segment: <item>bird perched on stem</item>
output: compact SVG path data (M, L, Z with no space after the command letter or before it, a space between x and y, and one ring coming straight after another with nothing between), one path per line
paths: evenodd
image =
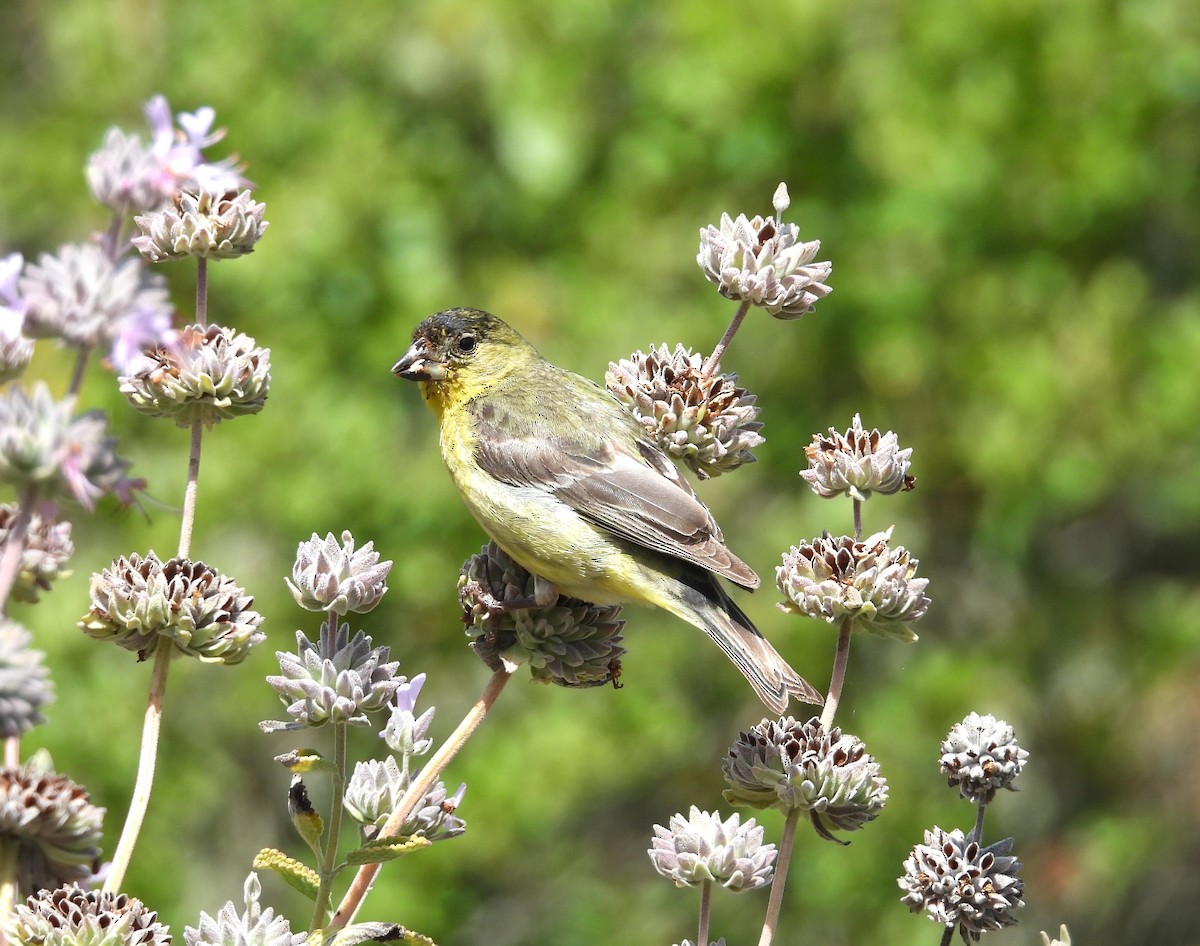
M771 711L783 715L790 696L809 703L822 703L821 695L797 674L759 632L718 583L718 575L752 591L760 582L755 572L726 548L715 520L674 465L632 415L604 390L584 378L549 363L517 332L499 318L480 310L456 307L429 317L416 328L411 347L392 369L397 376L418 382L423 395L440 422L441 455L468 509L498 546L536 577L535 603L550 604L559 593L601 605L633 602L660 607L706 632L727 654Z

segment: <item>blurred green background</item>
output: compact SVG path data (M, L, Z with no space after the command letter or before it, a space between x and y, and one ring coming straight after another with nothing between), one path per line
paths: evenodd
M230 135L210 153L241 155L272 224L256 253L212 269L210 315L272 348L272 395L262 415L222 425L206 440L195 554L239 578L267 616L268 643L237 669L178 664L171 679L158 790L127 886L179 931L239 893L253 853L269 844L300 853L283 811L288 777L270 756L326 734L264 738L254 724L282 712L263 680L298 627L316 632L282 585L299 540L348 528L396 562L384 604L359 622L412 673L429 672L423 705L438 706L433 735L446 736L488 677L463 642L453 587L461 561L483 542L441 469L431 415L389 371L419 319L448 305L477 304L509 319L553 360L599 380L609 360L663 341L710 349L733 312L696 269L697 230L726 212L767 213L777 183L790 184L793 220L833 263L834 294L796 324L753 313L725 361L759 397L767 440L755 465L700 487L732 546L768 580L743 606L797 667L823 686L833 655L832 629L777 612L771 571L788 544L851 528L849 506L816 500L796 476L811 434L862 417L913 446L917 491L867 504L866 529L887 528L920 559L933 602L916 645L856 639L840 724L865 739L892 785L889 808L845 849L801 833L779 942L928 944L939 931L898 904L900 863L928 825L968 827L972 814L936 773L939 739L971 709L1007 717L1031 755L1019 792L999 798L989 817L988 836L1015 835L1029 903L1005 941L1030 943L1065 920L1080 943L1197 943L1193 912L1200 893L1200 591L1197 587L1200 321L1200 7L1188 0L1030 0L724 4L703 0L296 3L9 0L0 14L0 249L35 256L105 226L81 170L111 124L144 133L141 103L161 91L177 112L211 104ZM720 757L762 711L738 674L689 628L658 613L630 612L623 688L572 692L515 681L447 778L467 781L467 836L387 868L365 911L455 944L669 944L694 935L695 896L655 876L645 855L653 825L690 806L722 807ZM30 737L107 807L110 852L132 783L148 667L77 632L89 575L120 553L175 550L188 434L133 414L98 368L83 388L86 403L104 405L153 497L148 516L77 512L75 576L16 617L33 627L58 680L51 722ZM766 896L716 897L713 934L753 942ZM71 359L41 342L35 370L63 389ZM275 879L264 879L267 899L305 925L305 906ZM186 313L195 275L175 263L165 269ZM363 734L351 747L361 758L379 745Z

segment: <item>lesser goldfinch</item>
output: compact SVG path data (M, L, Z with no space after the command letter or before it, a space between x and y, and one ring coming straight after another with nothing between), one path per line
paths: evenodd
M442 457L468 509L500 548L538 578L538 598L557 592L601 605L634 602L660 607L706 632L735 663L767 707L777 714L785 712L790 695L816 705L823 699L766 641L718 583L717 575L751 591L760 584L756 573L725 546L718 524L670 459L653 441L637 419L604 390L580 376L550 364L519 333L497 317L480 310L456 307L429 317L415 329L412 345L393 368L393 374L416 382L439 421Z

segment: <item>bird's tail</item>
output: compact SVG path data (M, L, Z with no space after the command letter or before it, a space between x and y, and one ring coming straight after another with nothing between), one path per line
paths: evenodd
M784 715L791 696L802 702L819 705L824 702L822 695L798 674L762 635L711 575L705 574L680 577L683 607L670 608L680 617L705 631L735 664L767 707L776 715Z

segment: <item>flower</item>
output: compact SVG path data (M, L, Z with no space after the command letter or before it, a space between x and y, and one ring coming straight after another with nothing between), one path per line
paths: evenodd
M0 384L16 379L23 373L32 356L33 343L22 334L27 305L19 295L17 286L24 263L23 255L14 252L0 258Z
M217 325L201 326L193 325L183 329L174 345L148 352L152 364L143 370L120 378L120 388L135 409L150 416L173 418L178 427L189 427L198 422L209 428L222 420L258 413L264 405L270 386L270 350L257 347L254 338Z
M846 619L852 620L856 629L865 629L877 635L912 642L918 637L907 625L922 618L930 602L924 593L929 580L915 577L918 561L902 546L889 549L892 527L859 542L848 536L833 538L827 532L812 542L794 546L783 556L782 563L776 570L777 587L789 599L777 605L783 610L836 623Z
M509 557L491 541L463 564L458 585L468 636L473 638L472 648L493 668L505 662L512 666L529 663L533 680L571 687L596 686L615 681L619 677L623 620L619 620L620 606L600 606L560 595L544 607L535 602L539 579Z
M111 640L144 659L155 653L161 641L166 640L180 652L208 663L238 664L248 656L250 649L266 638L258 628L263 616L252 608L253 600L233 579L200 562L178 557L163 562L151 550L144 559L136 553L116 559L111 567L92 575L90 586L91 608L77 624L87 635L100 640Z
M161 209L134 218L142 234L132 239L133 246L151 263L188 258L231 259L250 253L269 224L262 219L266 205L253 201L249 189L238 192L182 191L175 196L174 201Z
M775 844L762 844L764 830L751 818L741 825L739 814L735 813L723 821L718 813L703 811L692 805L687 820L680 813L671 817L668 829L656 824L649 854L655 869L678 886L698 886L706 882L714 882L734 892L742 892L769 884L772 878L776 853Z
M1013 783L1025 764L1028 753L1018 745L1013 728L1006 722L989 715L981 716L973 711L963 721L952 728L941 745L940 767L950 786L958 786L962 797L975 804L987 804L994 798L997 789L1015 790Z
M21 767L0 769L0 849L7 863L14 864L19 888L26 893L80 881L90 876L98 866L104 809L92 804L85 789L68 778L50 771L47 759L35 756L33 761Z
M743 214L734 219L723 213L718 227L709 226L701 229L697 262L710 282L716 284L721 295L761 306L780 319L795 319L813 310L814 304L832 290L823 282L830 274L832 266L830 262L813 262L820 247L819 241L799 243L797 225L782 223L781 218L790 201L785 184L781 184L774 195L775 217L747 219Z
M300 631L296 631L297 653L276 652L282 674L267 677L268 684L277 691L293 719L288 722L264 721L259 724L262 731L296 730L336 721L358 726L369 725L367 714L383 710L405 678L396 676L398 662L387 660L390 652L388 646L372 647L371 637L358 630L351 639L349 625L342 624L332 633L327 622L322 625L318 642L314 644Z
M140 901L125 894L104 893L69 885L53 889L45 889L29 897L25 904L18 905L6 926L6 939L15 946L170 946L171 938L168 927L158 922L156 913L147 909Z
M834 840L831 830L857 830L876 817L888 800L888 787L876 762L859 739L834 727L827 731L816 716L804 724L788 716L776 722L767 719L740 735L723 761L723 771L729 787L723 794L729 803L759 808L798 809L808 812L815 830L825 839Z
M43 664L44 655L41 651L30 649L31 635L25 628L8 618L0 618L0 737L10 738L19 736L45 720L40 710L53 699L54 693L48 670Z
M223 139L224 131L209 132L216 113L209 107L178 115L179 129L175 127L167 100L161 95L149 99L144 108L152 140L147 144L139 136L111 127L106 133L102 147L90 156L87 167L88 185L97 201L123 215L151 210L170 200L180 191L188 188L218 192L236 189L246 184L233 157L214 163L205 160L203 150Z
M71 538L71 525L69 521L56 522L33 511L27 527L20 563L11 593L14 599L28 603L37 603L40 592L49 590L54 581L70 576L71 572L63 567L75 551ZM12 504L0 504L0 548L7 544L14 523L18 514L18 507Z
M261 886L256 872L252 872L247 876L243 889L245 911L241 913L232 901L228 901L214 918L201 911L198 927L185 927L183 935L186 946L299 946L306 941L306 933L293 933L286 915L275 916L271 908L264 909L260 906Z
M391 750L401 754L406 768L410 757L426 754L432 745L432 740L425 736L436 709L432 706L419 717L414 716L416 700L427 676L423 672L397 687L389 720L380 735Z
M677 344L673 354L665 344L645 354L639 350L629 358L610 364L606 376L607 389L630 411L667 454L687 464L703 480L755 460L751 449L763 443L755 396L736 385L737 375L715 373L706 377L703 372L703 356Z
M890 431L882 435L875 428L868 432L863 429L859 415L855 414L850 428L843 434L829 427L829 437L814 433L812 444L804 449L810 468L799 472L815 493L826 499L844 494L861 501L869 500L871 493L891 494L901 490L912 490L916 479L908 474L912 448L899 449L897 435Z
M355 821L364 827L364 833L369 840L386 823L401 801L411 781L407 773L398 766L394 758L390 756L383 761L371 760L357 763L347 786L344 801L345 809ZM461 785L455 795L448 800L444 783L438 780L417 805L398 833L399 838L419 836L433 842L461 835L465 830L465 821L453 815L465 793L465 785Z
M1071 938L1066 924L1060 926L1058 937L1053 940L1042 930L1041 935L1043 946L1071 946Z
M165 281L160 275L149 273L138 258L111 261L99 246L92 244L67 244L60 248L57 255L42 254L37 264L28 265L18 283L26 307L24 332L32 338L56 338L75 349L108 348L120 334L126 319L152 320L169 325L172 312Z
M905 874L897 882L906 893L902 900L914 914L924 909L931 920L948 928L957 926L964 942L978 941L982 933L1012 925L1016 922L1013 911L1023 906L1023 882L1015 875L1021 866L1016 858L996 851L996 847L1008 848L1007 842L984 850L974 840L968 841L961 830L945 831L936 826L924 833L924 843L916 845L904 863Z
M344 615L348 612L365 613L373 609L387 590L385 582L393 563L389 560L381 563L371 541L355 551L353 534L343 530L341 546L330 532L323 540L314 532L310 540L299 544L293 568L292 580L284 579L297 604L304 609Z
M108 436L107 420L102 411L89 411L73 417L73 399L56 402L43 382L38 381L29 395L18 385L0 393L0 479L22 490L34 489L41 498L53 498L60 495L72 497L90 511L95 500L103 495L114 494L125 504L129 504L143 484L124 475L130 464L115 454L116 439Z

